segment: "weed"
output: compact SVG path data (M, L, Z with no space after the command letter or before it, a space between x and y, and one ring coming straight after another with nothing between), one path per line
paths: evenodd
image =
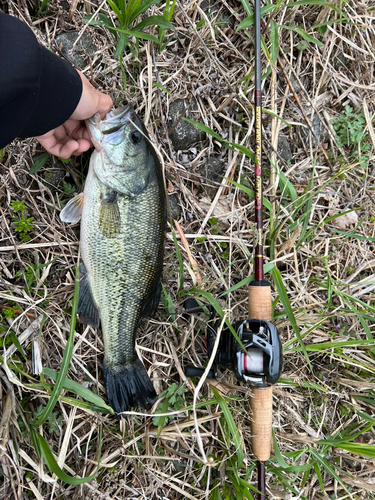
M354 113L350 105L346 105L343 113L331 122L334 129L337 134L336 139L338 144L341 148L345 147L349 148L349 157L354 160L357 153L359 157L358 159L361 164L365 165L369 158L369 153L370 147L369 136L364 131L366 123L363 110L359 113Z
M69 195L70 196L74 194L76 192L77 188L69 183L65 183L64 182L63 187L65 194Z
M185 392L185 385L179 385L174 383L165 391L165 399L162 406L160 410L156 411L155 414L160 413L165 413L170 405L174 412L182 408L185 402L183 395ZM163 416L157 416L153 418L153 424L157 427L162 427L167 424L171 417Z
M31 239L28 233L35 227L31 223L34 219L31 217L26 219L25 214L26 209L24 199L20 202L16 201L12 201L11 203L14 213L20 213L20 218L12 217L14 223L16 228L16 232L20 233L20 236L25 243Z
M63 419L62 415L56 412L52 412L49 416L46 423L48 424L49 428L49 432L52 433L58 432L61 428ZM42 405L39 405L36 411L34 413L32 418L37 419L42 415L44 408Z
M173 14L175 8L176 0L166 0L165 9L164 7L163 17L169 22L171 21ZM169 42L169 40L168 39L165 43L164 41L166 30L159 26L158 30L159 34L159 52L162 52Z
M7 307L3 309L3 313L6 318L9 319L13 319L16 315L17 313L15 309L11 307Z
M127 47L129 46L131 37L135 37L137 40L142 39L153 41L160 46L164 38L165 30L174 28L169 20L173 13L175 1L172 4L168 1L164 12L166 16L153 16L147 17L137 24L134 24L135 20L141 15L153 4L161 3L157 0L108 0L109 5L118 18L119 27L114 26L110 18L104 14L98 13L98 20L94 20L91 15L85 16L84 21L94 25L102 26L110 30L114 33L117 43L117 45L114 56L122 56ZM152 35L143 31L148 26L158 26L159 30L159 39Z
M332 121L332 125L337 135L337 140L340 147L356 145L360 143L365 136L363 129L365 125L365 119L363 115L363 111L359 114L354 114L350 105L346 105L342 114L334 120Z

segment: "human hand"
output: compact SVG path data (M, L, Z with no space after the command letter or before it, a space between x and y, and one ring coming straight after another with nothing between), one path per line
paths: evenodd
M106 113L113 107L113 101L109 96L98 91L92 86L83 74L79 72L82 81L83 87L81 98L75 110L69 119L64 123L58 127L36 138L41 145L50 153L56 156L66 159L72 156L78 156L93 146L87 129L85 125L84 120L89 118L98 112L103 119Z

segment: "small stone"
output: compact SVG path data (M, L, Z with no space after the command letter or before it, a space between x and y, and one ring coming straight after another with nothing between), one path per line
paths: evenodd
M314 148L318 146L318 144L325 141L327 137L327 132L323 124L316 113L315 112L313 118L312 123L309 117L314 134L311 133L312 137L312 147ZM303 128L302 135L307 148L311 147L310 146L309 137L311 132L310 128Z
M168 129L171 131L169 136L175 151L183 150L187 150L193 145L205 139L206 134L194 125L184 120L182 116L198 122L199 120L198 106L195 100L189 101L186 99L179 99L170 104L168 120ZM186 113L184 112L187 107Z
M293 87L295 92L297 93L301 92L302 88L293 74L290 77L290 81ZM310 79L306 76L301 78L300 79L300 80L305 90L308 90L310 87Z
M63 162L51 155L47 161L44 167L42 174L45 180L49 185L49 187L54 194L62 187L67 174L66 168Z
M168 196L169 204L171 213L171 217L175 220L179 220L181 216L182 211L181 210L177 196L174 194L172 194Z
M88 57L92 56L97 50L97 48L90 37L84 32L75 47L73 47L74 42L75 42L80 34L78 31L68 31L57 36L55 41L58 50L63 56L81 70L85 68L88 64Z
M205 189L210 198L213 199L217 192L218 186L216 185L210 186L210 181L216 184L220 184L222 180L222 176L224 175L224 167L221 161L214 157L208 157L206 163L200 169L200 174L202 178L205 185Z
M285 135L284 134L280 134L278 140L278 153L281 158L286 162L288 162L292 160L292 154L290 146L288 141Z
M221 161L214 157L208 157L207 160L206 164L203 168L202 171L202 175L207 178L207 179L217 183L221 183L222 179L223 169L223 165Z
M347 68L350 61L345 55L344 53L340 51L340 52L337 53L336 56L333 60L335 67L340 68Z

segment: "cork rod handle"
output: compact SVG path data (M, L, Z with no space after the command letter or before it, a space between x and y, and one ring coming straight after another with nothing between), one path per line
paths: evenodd
M250 401L252 412L252 447L254 455L258 458L258 460L264 462L270 458L271 449L272 427L272 386L258 388L254 387L252 388L254 396ZM272 310L271 287L267 282L252 282L249 287L249 318L271 321L272 317Z

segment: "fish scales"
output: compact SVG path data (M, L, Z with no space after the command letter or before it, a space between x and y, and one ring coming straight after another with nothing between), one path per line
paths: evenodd
M134 359L135 335L129 336L137 327L144 302L154 292L161 274L163 229L162 224L163 215L160 200L160 187L156 179L143 191L134 198L124 195L117 197L121 223L119 232L114 238L105 238L98 230L98 224L101 201L108 189L99 181L92 168L86 181L84 206L82 215L81 244L82 258L90 278L90 283L94 301L100 305L100 316L104 339L107 367L121 365ZM120 332L116 337L112 332Z
M136 330L143 316L151 316L155 313L160 297L165 225L165 192L161 165L149 141L146 129L130 107L115 109L103 121L97 116L87 122L96 150L92 155L84 192L69 202L60 214L61 219L66 222L77 222L81 215L81 254L83 263L80 270L81 277L78 310L82 321L96 327L101 323L105 349L103 373L108 398L111 406L117 412L125 411L136 405L144 406L156 400L156 393L145 369L135 351Z

